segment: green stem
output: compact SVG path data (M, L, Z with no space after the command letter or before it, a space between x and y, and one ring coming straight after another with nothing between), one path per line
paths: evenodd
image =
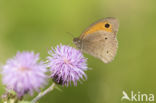
M55 83L51 83L53 84L48 88L42 92L39 93L31 102L31 103L35 103L42 97L53 90L55 86Z

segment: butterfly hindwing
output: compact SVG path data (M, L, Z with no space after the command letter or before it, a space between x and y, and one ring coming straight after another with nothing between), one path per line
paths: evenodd
M99 31L95 32L92 34L87 35L86 38L82 40L82 51L87 53L95 57L100 59L104 62L107 63L113 60L114 56L115 57L118 45L118 43L115 37L110 33L103 31Z

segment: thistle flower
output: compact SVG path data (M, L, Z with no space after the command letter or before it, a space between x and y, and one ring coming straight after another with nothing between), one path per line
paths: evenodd
M34 54L34 52L18 52L15 57L12 58L8 60L4 66L2 68L2 78L3 84L7 86L7 88L14 90L17 94L18 97L22 97L24 94L28 93L32 95L34 91L38 91L39 93L39 89L44 87L43 86L46 84L46 80L47 76L45 74L46 70L46 66L44 65L42 61L38 62L39 60L39 54Z
M80 79L87 78L86 74L83 72L86 71L88 69L87 64L86 65L87 60L82 54L80 51L73 48L69 46L61 45L59 45L54 49L51 50L47 53L51 56L48 56L48 67L50 67L51 74L51 78L58 84L67 86L73 82L75 86L77 85L77 81L80 81Z

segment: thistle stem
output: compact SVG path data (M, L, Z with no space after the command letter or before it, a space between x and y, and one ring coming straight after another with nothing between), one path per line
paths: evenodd
M48 88L42 92L39 93L31 102L31 103L35 103L42 97L53 90L55 86L55 83L51 83L53 84Z

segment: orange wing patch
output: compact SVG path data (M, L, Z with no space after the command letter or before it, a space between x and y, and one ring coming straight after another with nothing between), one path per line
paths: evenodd
M102 30L109 32L112 32L112 27L110 23L106 22L100 22L96 24L91 27L80 36L81 39L85 37L89 34L93 34L92 33L97 31ZM105 27L106 24L110 25L108 26L110 27Z

